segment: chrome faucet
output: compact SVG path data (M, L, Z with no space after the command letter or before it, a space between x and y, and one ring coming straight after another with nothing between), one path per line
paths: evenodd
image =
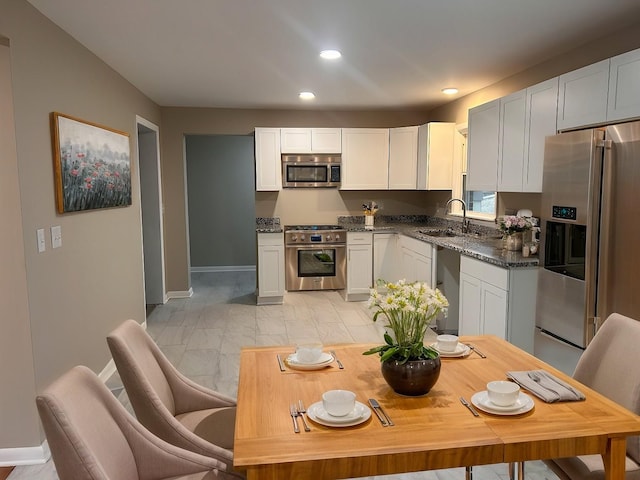
M448 208L451 203L455 201L459 201L461 203L463 211L462 230L461 228L462 233L468 233L469 225L469 223L466 218L466 212L467 206L464 200L457 198L452 198L447 201L447 202L445 206L445 210Z

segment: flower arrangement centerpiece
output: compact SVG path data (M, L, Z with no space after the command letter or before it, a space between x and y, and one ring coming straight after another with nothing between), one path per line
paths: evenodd
M362 206L365 217L365 227L373 228L374 223L374 217L379 208L379 206L374 202L370 202L362 205Z
M520 217L512 215L504 215L499 221L499 228L505 237L519 232L523 232L531 229L533 225L529 219L525 217Z
M379 280L378 284L386 289L386 294L381 294L375 288L370 291L369 307L376 310L372 320L375 321L381 316L387 320L384 336L385 343L363 352L364 355L379 354L382 365L382 372L386 381L396 392L406 395L421 395L427 393L436 382L440 371L440 357L436 350L424 345L424 340L427 330L440 313L446 314L449 303L445 296L437 289L430 288L426 283L420 282L409 283L403 280L393 284Z

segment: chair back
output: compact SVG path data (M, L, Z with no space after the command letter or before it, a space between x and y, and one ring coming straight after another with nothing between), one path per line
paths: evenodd
M640 414L640 354L640 322L614 312L607 318L582 355L575 369L574 378L631 411ZM627 454L640 464L640 436L627 437Z
M133 453L123 432L127 424L124 417L129 414L113 395L91 370L81 365L72 369L57 380L36 398L37 407L49 445L57 472L61 479L86 480L135 480L139 478Z
M107 342L118 371L136 415L141 422L153 431L150 425L155 425L155 418L146 418L151 415L155 417L154 411L158 411L157 404L161 403L172 417L176 414L176 407L173 392L166 373L166 368L173 368L153 340L137 322L131 319L124 322L107 336Z

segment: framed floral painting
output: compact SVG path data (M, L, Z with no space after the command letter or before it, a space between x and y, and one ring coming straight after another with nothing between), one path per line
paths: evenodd
M54 163L57 212L64 213L93 209L119 207L131 205L131 169L129 135L123 132L56 112L52 112L54 155Z

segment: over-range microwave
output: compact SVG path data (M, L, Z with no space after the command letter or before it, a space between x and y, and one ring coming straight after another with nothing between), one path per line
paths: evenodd
M341 155L282 155L282 175L283 187L288 188L313 187L339 187L341 182Z

